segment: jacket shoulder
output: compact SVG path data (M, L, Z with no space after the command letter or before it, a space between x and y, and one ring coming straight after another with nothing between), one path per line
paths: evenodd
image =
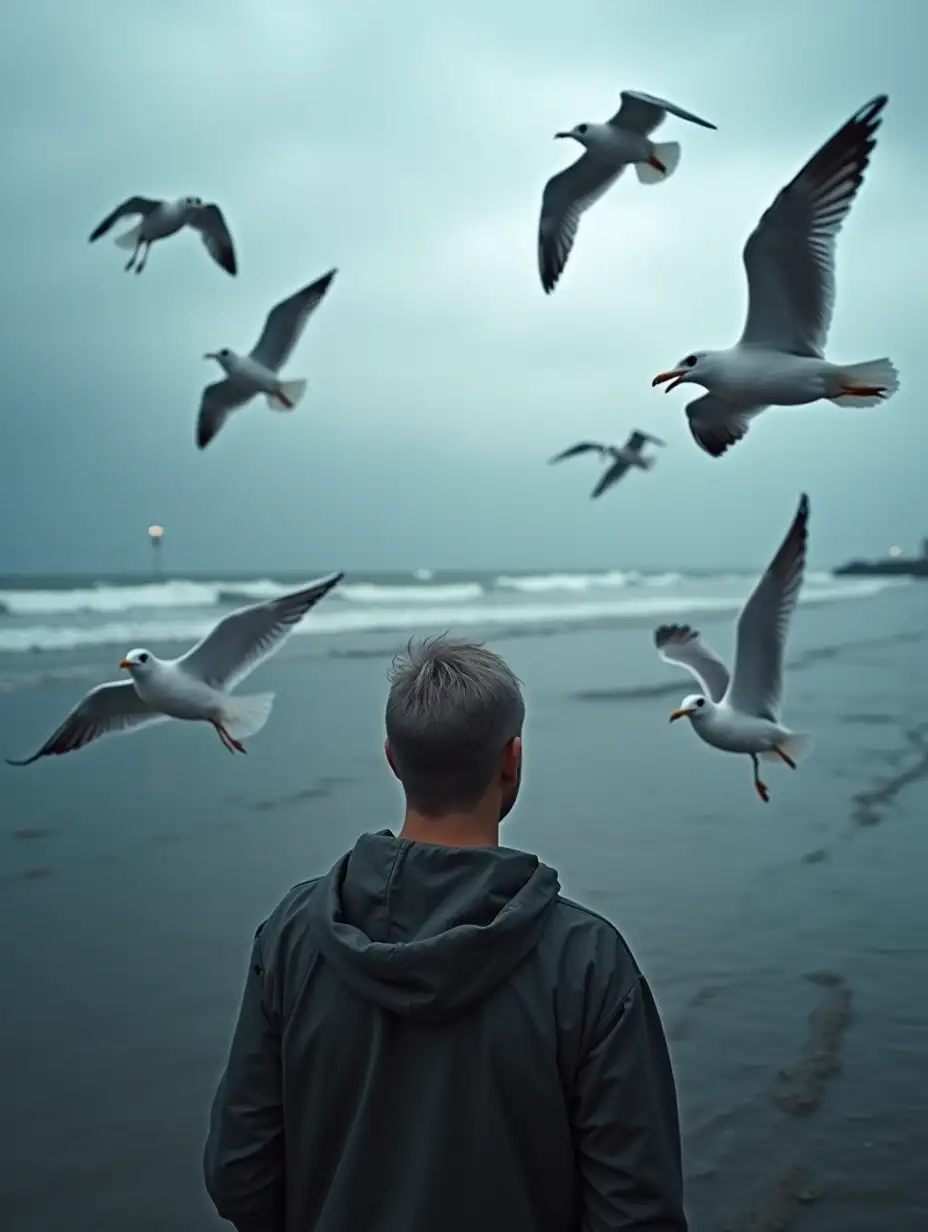
M324 878L320 876L296 884L291 888L274 909L259 925L255 933L255 939L263 945L273 945L279 942L284 933L291 931L305 913L313 894Z
M612 921L588 907L559 895L550 914L551 925L549 943L553 943L560 952L561 961L577 972L615 990L622 997L641 976L641 971L625 939Z

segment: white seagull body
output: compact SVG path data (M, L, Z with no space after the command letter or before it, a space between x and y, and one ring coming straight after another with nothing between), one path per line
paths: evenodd
M647 433L635 430L629 436L625 444L621 447L598 442L585 441L568 448L550 459L550 463L556 463L568 458L591 452L597 452L603 462L609 459L610 463L591 493L591 498L595 499L612 486L632 468L648 470L653 467L656 459L644 455L641 450L647 442L663 446L663 441Z
M204 449L223 426L232 411L244 405L258 394L266 394L269 407L276 410L292 410L303 397L307 382L303 379L282 380L278 374L297 344L311 315L325 295L337 271L333 269L322 277L276 305L267 316L260 338L248 356L241 356L227 348L207 354L203 358L216 360L227 373L226 378L208 386L203 390L197 423L196 442L199 449Z
M835 242L860 187L873 150L887 96L880 95L860 110L818 150L764 213L742 250L749 292L748 316L740 340L730 350L691 352L672 369L658 374L651 385L666 383L666 392L686 382L703 386L708 392L687 406L686 413L692 435L703 450L717 458L747 433L752 418L770 406L798 406L825 398L842 407L873 407L898 390L898 373L888 357L844 366L825 361L824 352L835 301Z
M270 693L234 697L230 690L279 649L296 625L344 576L337 573L274 599L238 609L220 620L210 633L184 655L174 660L161 660L144 648L130 651L119 663L129 674L129 680L105 683L88 692L36 754L22 761L7 761L12 766L27 766L42 757L64 754L81 748L103 736L134 731L170 719L207 722L214 727L224 746L233 752L247 752L240 741L260 731L270 715L274 694Z
M737 624L735 664L732 674L719 657L701 641L699 633L686 625L659 626L653 636L660 658L685 668L698 680L703 692L687 696L670 717L671 722L686 716L701 739L717 749L751 756L756 790L765 802L769 799L768 789L759 777L758 759L783 762L795 770L797 761L811 749L811 737L790 731L780 721L784 648L790 620L801 588L805 566L809 505L807 495L802 496L793 522L775 556L741 611Z
M613 186L627 165L633 164L642 184L653 184L668 178L679 164L680 146L675 142L656 144L649 140L668 113L705 128L716 129L715 125L667 101L641 92L627 90L622 92L620 108L607 123L581 123L569 131L556 133L555 138L572 138L585 147L584 152L576 162L550 179L544 190L538 237L538 258L541 281L546 294L553 290L562 273L574 242L581 215Z
M178 233L186 225L198 231L207 250L216 263L233 277L237 272L237 262L233 242L222 212L215 203L204 203L199 197L182 197L172 201L136 196L129 198L104 219L89 236L90 242L94 242L108 232L118 220L125 217L141 215L141 220L127 232L116 237L115 245L133 251L124 269L140 274L145 266L152 243Z

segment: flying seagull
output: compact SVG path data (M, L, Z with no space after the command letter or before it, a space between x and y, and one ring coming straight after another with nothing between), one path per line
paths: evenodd
M670 722L687 716L700 739L720 750L751 756L756 790L766 803L770 792L759 776L758 760L783 762L795 770L797 761L811 749L811 736L790 731L780 723L784 647L791 617L799 595L805 567L809 503L803 493L792 524L774 558L744 606L737 622L735 663L732 675L718 656L701 641L699 633L688 625L662 625L654 631L654 642L661 659L686 668L697 680L703 692L687 696L670 715Z
M621 107L607 123L580 123L571 130L556 133L554 138L572 138L584 147L584 152L578 160L549 180L544 190L538 236L538 260L542 285L546 293L551 293L562 273L574 242L581 215L611 187L629 164L634 164L639 180L646 185L665 180L678 166L681 146L675 142L656 144L649 139L668 114L709 129L716 129L715 125L667 101L641 92L626 90L621 93Z
M88 692L39 751L23 761L7 761L12 766L26 766L45 756L56 756L79 749L103 736L135 731L170 718L211 723L228 751L246 753L241 740L259 732L270 715L274 693L235 696L229 691L278 650L301 618L344 577L340 572L278 597L236 610L220 620L213 630L188 652L177 659L162 660L146 649L132 649L119 663L129 674L129 679L102 684Z
M134 269L139 275L145 267L152 243L169 237L188 225L198 231L207 250L216 263L232 276L238 272L233 242L222 212L216 204L203 202L199 197L188 196L171 201L135 196L127 199L102 221L90 235L89 242L94 242L108 232L119 219L141 215L140 221L128 231L116 237L115 244L132 252L124 270Z
M204 388L197 421L196 442L199 449L204 449L220 430L231 412L263 392L267 397L268 405L275 410L292 410L302 398L308 383L304 379L282 380L277 374L296 346L311 315L325 295L337 271L333 270L276 305L267 316L260 338L248 356L241 356L227 347L203 357L216 360L225 371L227 377Z
M624 445L620 447L597 442L582 441L550 459L550 463L556 463L570 457L579 456L584 453L597 452L603 462L610 458L610 464L600 478L590 496L595 499L612 486L632 467L647 470L653 466L655 459L642 455L642 447L648 442L661 446L665 444L662 440L642 431L635 430L629 436Z
M752 418L770 406L801 406L825 398L842 407L871 407L890 397L899 387L898 373L888 357L852 364L834 365L823 358L835 300L835 242L864 178L888 98L882 94L868 103L823 145L773 201L746 242L743 252L749 295L747 318L740 341L726 351L691 351L671 369L657 374L651 385L666 383L666 392L685 382L703 386L708 392L685 407L690 430L699 447L716 458L747 434Z

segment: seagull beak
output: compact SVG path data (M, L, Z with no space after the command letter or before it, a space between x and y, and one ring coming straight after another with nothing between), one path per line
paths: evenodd
M673 722L684 717L687 717L693 714L693 709L681 708L672 711L669 717L669 722Z
M203 357L205 359L218 359L217 353L205 353Z
M573 133L565 132L557 132L554 136L555 139L571 138Z
M133 665L128 659L124 658L120 660L119 667L121 669L130 669Z
M667 385L665 392L668 393L682 382L685 370L681 369L675 369L659 373L652 379L652 388L667 382L673 382Z

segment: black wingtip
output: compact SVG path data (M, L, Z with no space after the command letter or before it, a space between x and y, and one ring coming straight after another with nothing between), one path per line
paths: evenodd
M853 117L853 122L872 125L876 119L878 123L882 121L877 119L888 103L889 99L888 94L880 94L872 99L859 110Z
M23 760L4 759L7 765L13 767L24 767L33 763L41 757L42 753L37 753L31 757Z

